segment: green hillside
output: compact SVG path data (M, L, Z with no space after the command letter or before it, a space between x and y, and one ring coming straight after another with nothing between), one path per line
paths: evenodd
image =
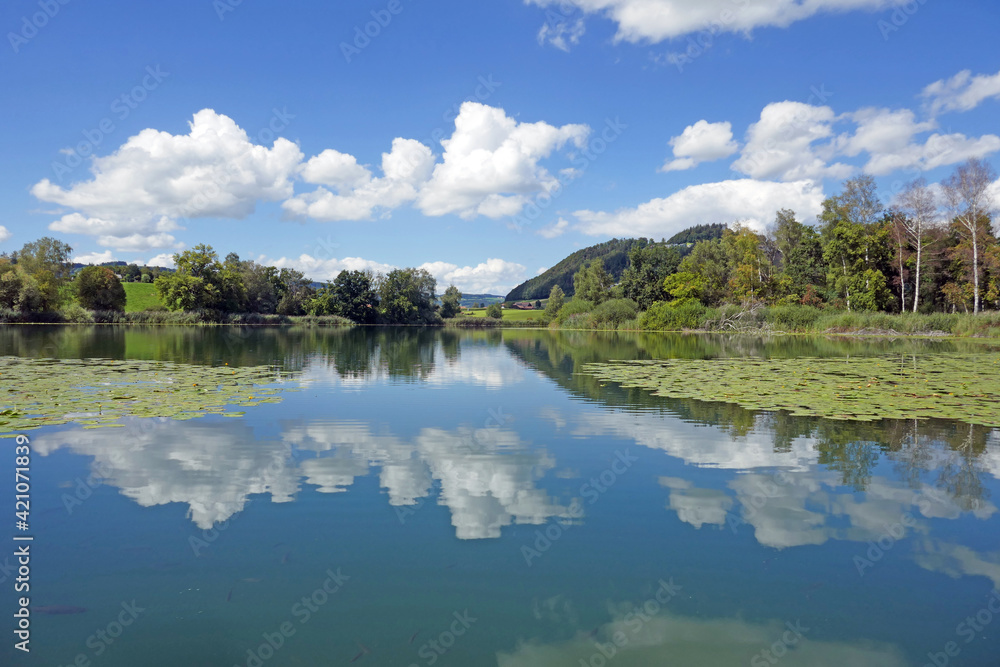
M156 293L154 285L150 283L125 282L123 286L125 290L127 299L126 306L126 312L137 312L145 310L152 307L162 307L162 303Z
M628 265L628 254L632 247L640 241L636 239L612 239L612 240L583 249L573 253L543 273L515 287L506 297L506 301L543 299L548 297L553 286L558 284L568 296L574 294L573 276L581 268L589 262L600 259L604 262L605 268L617 282Z

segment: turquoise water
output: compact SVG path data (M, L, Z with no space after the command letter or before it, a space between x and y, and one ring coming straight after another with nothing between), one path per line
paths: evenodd
M72 423L27 431L31 444L31 605L85 608L73 614L32 613L31 654L15 651L12 619L0 650L1 664L134 666L455 665L1000 665L1000 563L1000 432L947 421L851 423L750 412L734 406L668 399L602 384L577 372L583 363L628 358L948 353L967 349L957 343L616 335L527 331L358 330L354 331L75 328L7 328L0 332L0 356L145 359L216 365L278 364L283 376L281 402L246 408L244 417L126 418L122 429L86 429ZM9 620L16 607L13 575L0 569L0 604ZM0 477L13 480L15 441L3 439ZM4 482L2 505L13 536L13 483ZM6 536L1 565L15 544Z

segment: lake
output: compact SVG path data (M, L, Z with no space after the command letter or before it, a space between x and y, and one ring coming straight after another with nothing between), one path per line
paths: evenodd
M411 328L301 329L3 327L0 331L1 381L8 426L30 439L30 529L14 530L15 439L5 439L0 462L7 535L30 535L30 655L14 649L16 543L8 537L0 561L6 630L1 664L135 666L492 665L513 666L692 665L1000 665L1000 430L939 419L854 421L745 410L737 405L660 396L585 374L584 365L612 360L760 358L919 358L972 352L1000 356L994 344L971 341L699 336L518 330L468 331Z

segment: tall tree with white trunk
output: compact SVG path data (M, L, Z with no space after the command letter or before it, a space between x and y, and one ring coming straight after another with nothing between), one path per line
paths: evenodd
M980 284L980 243L982 239L984 222L988 232L989 226L989 216L995 206L990 189L998 177L992 166L984 160L974 157L958 167L949 178L942 182L945 198L957 229L971 245L972 255L972 277L975 313L980 312L981 305Z

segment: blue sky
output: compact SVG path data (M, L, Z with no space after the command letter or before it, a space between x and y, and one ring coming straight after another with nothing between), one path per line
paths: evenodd
M465 291L501 293L579 248L614 237L666 237L692 224L743 220L762 229L782 206L813 220L824 197L837 193L844 179L866 171L876 176L884 203L913 177L937 182L970 156L995 160L1000 148L1000 52L996 47L1000 3L888 0L701 0L438 1L398 0L269 3L232 0L137 1L11 0L0 11L0 84L5 93L0 151L0 250L9 251L46 234L68 241L81 261L168 261L170 253L202 242L268 263L299 268L320 281L344 269L426 266L443 285L454 283Z

